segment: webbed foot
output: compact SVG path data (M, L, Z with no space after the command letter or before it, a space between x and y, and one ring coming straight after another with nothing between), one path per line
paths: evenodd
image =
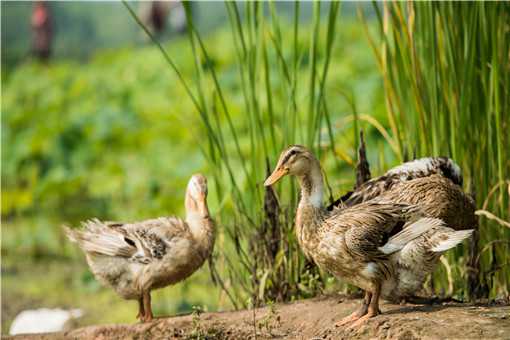
M374 317L380 314L380 311L377 309L378 310L374 311L369 310L364 316L360 317L352 324L346 329L350 330L357 329L367 322L370 318Z
M337 322L335 323L335 327L340 327L357 320L361 318L364 315L360 315L359 311L356 311L351 314L343 318Z

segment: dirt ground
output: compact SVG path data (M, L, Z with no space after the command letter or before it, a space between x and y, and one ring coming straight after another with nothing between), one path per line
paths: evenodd
M349 330L335 327L334 323L354 310L359 305L360 300L335 296L318 298L251 310L194 314L182 316L157 318L153 322L145 324L127 324L94 326L76 329L67 332L15 337L4 337L7 339L185 339L363 339L510 339L510 304L472 304L446 303L431 305L418 305L406 304L398 305L382 303L381 308L383 314L374 318L357 330Z

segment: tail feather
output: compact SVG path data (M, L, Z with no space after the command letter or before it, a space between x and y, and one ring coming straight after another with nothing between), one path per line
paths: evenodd
M402 249L407 244L424 233L431 228L443 226L444 224L442 220L434 218L421 218L416 221L411 222L406 226L404 226L403 230L390 238L387 243L380 247L378 249L385 254L390 254L398 251Z
M83 224L85 228L81 230L72 229L66 226L63 227L66 235L73 242L77 243L85 252L94 253L111 256L121 256L130 257L136 252L136 248L131 246L124 240L124 236L100 224L95 221L88 221Z
M472 229L468 229L470 230L453 231L449 233L448 234L448 238L445 238L447 239L441 241L432 248L430 249L434 252L443 252L454 247L466 239L469 238L474 230Z

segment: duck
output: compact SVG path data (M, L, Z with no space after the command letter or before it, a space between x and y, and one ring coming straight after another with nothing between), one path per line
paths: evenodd
M412 204L418 205L425 216L441 219L447 227L456 231L465 231L456 234L460 237L469 237L474 229L478 229L478 218L475 213L476 205L473 197L462 190L463 178L460 167L451 159L447 157L426 157L406 162L391 169L381 176L366 181L360 184L352 191L344 195L329 206L328 210L355 205L368 200ZM403 251L399 261L399 280L386 287L391 294L387 294L386 299L393 302L410 301L416 300L416 292L420 290L427 275L433 271L443 252L431 245L450 230L433 228L416 239L412 244Z
M447 226L442 219L426 216L419 205L403 202L396 202L379 196L353 205L329 210L323 206L323 178L321 166L318 160L305 146L293 145L282 151L274 170L264 182L265 187L273 185L287 174L297 178L301 191L295 219L295 232L299 244L306 257L312 260L323 270L365 291L362 305L350 315L337 322L335 326L340 326L353 322L350 328L358 327L370 318L380 314L379 299L395 296L395 287L405 290L406 285L399 286L401 280L405 280L409 266L412 279L415 271L423 269L422 262L427 262L427 254L431 252L438 256L447 250L452 248L469 236L473 230L457 231Z
M185 205L186 215L184 219L177 217L162 217L130 223L124 223L101 221L95 218L81 223L83 227L74 229L64 226L65 233L70 240L78 245L85 254L87 263L95 277L103 284L112 288L121 298L138 301L138 319L142 322L149 322L154 318L151 303L151 291L177 283L185 279L198 270L213 251L215 239L215 224L210 216L207 201L207 180L202 174L195 174L189 180L185 196Z

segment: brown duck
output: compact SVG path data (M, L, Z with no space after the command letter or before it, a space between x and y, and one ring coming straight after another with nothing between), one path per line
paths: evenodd
M369 200L329 211L322 206L323 184L322 170L319 163L312 153L302 146L294 145L283 151L274 171L265 181L265 185L271 185L287 174L296 176L301 188L301 198L297 209L295 225L298 241L305 255L314 260L319 267L348 282L365 290L364 302L360 308L351 315L340 321L338 325L357 320L352 326L353 328L380 313L378 305L379 297L392 298L410 286L416 287L415 271L424 271L423 263L433 262L443 252L453 247L471 234L472 230L456 231L445 226L443 221L437 218L423 217L420 207L412 203L384 200L382 195L373 200Z
M476 208L475 203L471 196L464 193L461 187L463 179L459 166L451 159L444 157L427 157L404 163L387 171L384 175L365 182L353 191L347 194L328 207L329 210L355 205L367 201L386 201L417 205L426 216L440 219L445 222L446 226L455 230L464 230L468 233L470 228L477 228L478 222L475 212ZM440 237L444 237L445 230L433 228L414 241L412 245L406 248L399 262L400 268L400 279L387 288L392 293L387 295L388 299L397 301L404 297L413 297L421 287L427 275L433 271L443 251L429 246Z
M66 233L70 240L77 243L85 253L87 261L95 277L101 282L112 287L124 299L136 299L139 303L139 312L137 316L141 321L149 321L153 319L150 291L182 281L199 269L212 252L215 238L214 223L210 217L206 199L207 195L207 181L203 175L193 175L188 184L185 199L186 216L185 220L175 217L164 217L131 223L102 222L96 219L83 223L84 228L80 230L65 228Z

